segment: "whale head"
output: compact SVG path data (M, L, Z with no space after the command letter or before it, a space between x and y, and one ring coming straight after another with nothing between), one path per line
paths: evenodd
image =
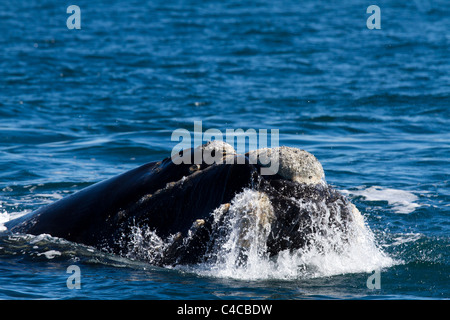
M318 248L330 244L338 249L345 243L352 225L364 222L358 210L345 197L326 182L323 168L318 159L309 152L291 147L264 148L239 155L230 144L220 141L212 141L196 148L186 149L160 161L152 162L86 188L6 224L9 231L33 234L46 234L91 246L130 258L144 260L156 265L171 265L200 263L219 260L231 255L237 263L244 263L254 254L272 258L283 252L293 252L311 247Z
M205 160L212 155L217 161L213 163L206 161L196 164L193 174L184 177L159 193L172 197L172 201L178 201L174 195L181 195L180 200L184 208L177 216L192 217L187 229L170 232L158 233L156 228L152 236L159 235L164 249L157 255L160 264L188 264L216 260L231 252L236 252L236 259L243 263L251 252L255 252L272 257L284 251L293 251L316 245L316 235L322 236L334 231L344 242L349 225L358 219L359 212L343 195L326 183L324 171L318 159L307 151L291 147L263 148L244 154L237 154L232 145L221 142L212 142L196 148L183 151L183 158L194 162L195 155L201 153ZM208 205L213 197L217 197L211 206ZM190 208L196 208L194 214ZM154 198L153 205L158 201Z

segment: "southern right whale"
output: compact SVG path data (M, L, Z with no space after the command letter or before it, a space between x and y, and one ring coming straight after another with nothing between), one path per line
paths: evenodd
M239 155L230 145L220 141L213 141L199 147L185 150L179 155L193 160L196 152L212 151L223 160L215 163L179 163L172 157L146 164L117 176L90 186L22 217L4 224L11 233L48 234L117 254L144 260L156 265L194 264L219 259L214 253L224 245L224 239L228 236L231 217L239 229L236 242L240 248L242 263L254 237L259 237L263 248L262 254L272 257L285 250L291 251L315 245L313 235L319 234L325 238L330 230L337 230L344 243L352 223L361 223L362 217L354 205L344 196L326 182L321 164L313 155L306 151L291 147L266 148ZM262 169L270 166L262 158L278 162L276 172L261 175ZM240 199L245 203L238 208L234 204ZM241 197L244 193L251 195L251 201Z

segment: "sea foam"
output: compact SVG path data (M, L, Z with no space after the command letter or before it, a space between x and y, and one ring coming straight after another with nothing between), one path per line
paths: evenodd
M368 201L387 201L392 208L395 213L404 214L408 214L413 212L422 205L416 202L419 198L412 192L397 189L389 188L385 188L378 186L372 186L367 188L360 188L357 190L341 190L342 193L348 195L360 196L364 197Z

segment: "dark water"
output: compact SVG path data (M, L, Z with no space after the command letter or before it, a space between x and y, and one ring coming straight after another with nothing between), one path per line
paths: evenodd
M369 30L366 26L368 2L353 0L337 4L321 1L76 1L81 10L81 30L69 30L66 25L68 3L46 0L11 1L2 0L0 7L0 220L4 222L102 180L147 162L167 157L177 142L171 141L171 133L178 128L193 130L194 121L202 121L203 129L280 129L280 144L306 149L320 160L325 170L327 181L349 196L362 213L375 238L375 245L391 260L381 265L381 289L369 289L366 284L371 269L334 264L330 259L320 275L292 277L288 269L254 278L254 270L232 277L202 272L201 268L183 269L156 268L145 263L112 256L87 248L44 236L32 237L13 235L3 232L0 236L0 299L232 299L236 298L307 299L316 298L399 299L450 298L450 181L450 4L446 1L377 1L381 11L381 30ZM69 290L66 284L68 265L79 265L81 272L81 290Z

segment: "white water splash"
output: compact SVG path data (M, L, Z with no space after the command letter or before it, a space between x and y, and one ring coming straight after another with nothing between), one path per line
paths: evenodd
M212 273L220 277L246 277L253 278L255 274L253 271L264 268L263 264L268 261L267 244L267 239L270 233L271 227L271 222L274 217L273 209L270 201L265 194L252 190L248 189L236 195L227 210L225 221L223 223L226 229L223 242L219 242L219 246L210 254L215 255L217 261L212 265L210 265ZM213 212L215 221L219 221L223 213L223 206Z
M395 213L404 214L408 214L415 211L419 207L422 205L415 202L419 199L416 195L411 192L395 189L389 188L385 188L378 186L372 186L366 189L352 190L341 190L342 193L348 195L362 196L368 201L387 201L390 206L391 206Z
M53 250L49 250L47 251L46 251L42 253L38 253L37 256L39 256L43 255L48 259L52 259L56 257L57 256L61 256L61 252L59 251Z
M136 226L132 226L131 233L129 236L129 242L126 249L125 256L131 259L141 259L151 262L156 262L160 260L164 254L164 252L170 244L170 241L164 240L160 237L154 231L149 228L141 228Z
M4 224L11 220L18 218L30 212L30 210L25 210L18 212L7 212L7 211L3 204L0 201L0 232L6 231L7 229L5 225Z
M10 219L10 215L5 212L0 212L0 232L5 231L8 229L4 226L4 223L8 222Z
M224 278L231 278L245 280L268 279L300 279L329 276L348 273L369 272L394 265L396 262L385 254L376 243L373 235L356 208L352 212L355 218L349 231L344 235L342 230L331 224L324 234L319 232L311 235L311 240L314 245L307 248L293 251L283 251L274 257L270 257L267 251L267 239L271 230L271 222L274 217L272 206L266 194L248 189L235 196L231 204L222 206L215 210L212 214L216 223L220 224L222 236L217 246L207 254L216 257L209 262L192 266L177 266L177 269L190 271L202 275ZM166 249L173 241L173 237L162 239L149 229L135 227L132 231L131 236L132 241L126 256L131 259L138 258L151 262L160 260ZM312 222L324 227L331 214L325 203L307 202L303 200L300 205L306 206L308 210L317 210L326 212ZM4 210L0 214L0 222L7 222L13 217ZM44 254L49 259L56 257L59 253L47 250ZM16 217L28 212L12 214Z
M223 245L214 252L217 256L216 262L188 268L189 270L203 275L247 280L262 279L296 279L329 276L348 273L369 272L394 265L394 261L383 252L377 245L372 233L355 207L351 210L354 217L353 222L346 233L332 224L323 232L310 235L313 245L305 249L299 249L292 252L288 250L280 252L276 257L269 257L266 251L266 242L270 229L269 221L273 210L260 193L252 190L245 190L234 198L227 212L228 233ZM322 230L326 220L330 218L330 212L324 203L311 203L302 204L308 206L324 206L326 214L312 223L321 224ZM222 209L220 207L214 214L219 216ZM245 264L241 258L242 254L246 255ZM248 219L249 214L256 218ZM245 245L244 252L242 248L243 240ZM244 222L246 230L243 229Z

